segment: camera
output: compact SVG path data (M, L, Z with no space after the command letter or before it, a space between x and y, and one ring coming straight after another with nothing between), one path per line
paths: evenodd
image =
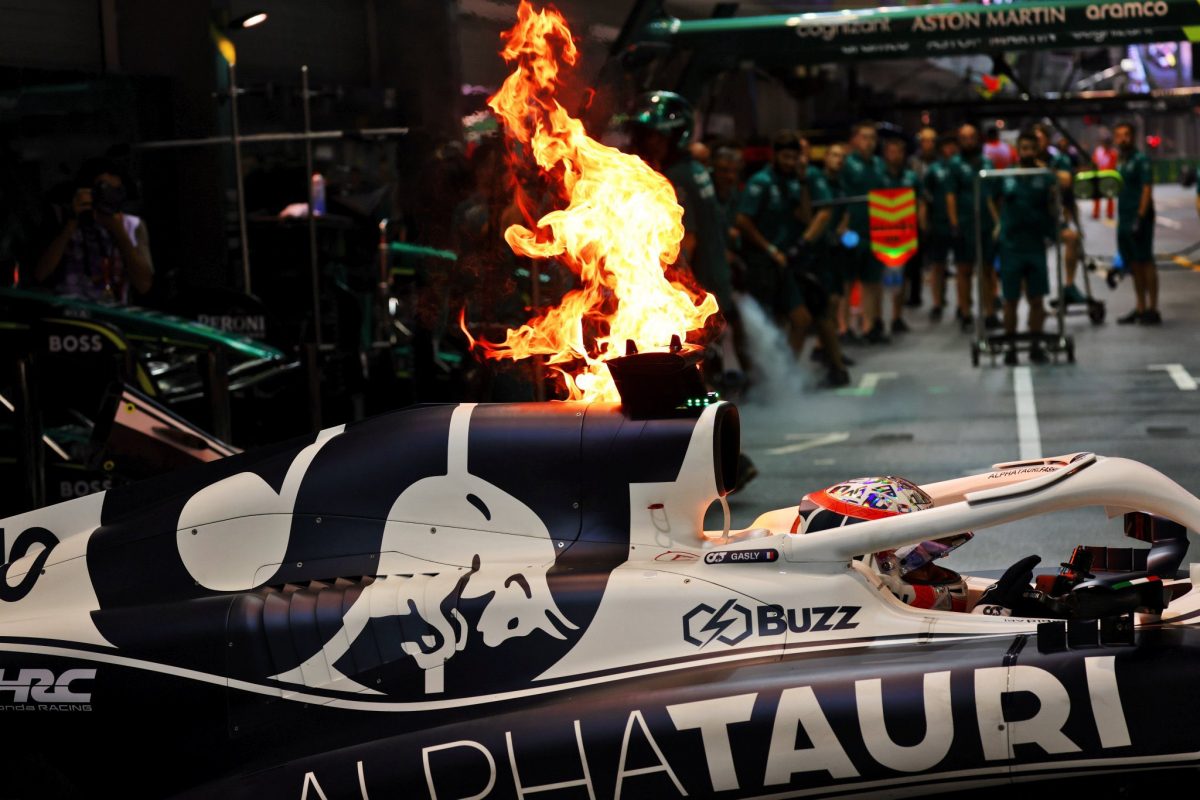
M92 188L93 208L97 212L108 215L118 214L122 209L127 196L124 187L103 182L97 182Z

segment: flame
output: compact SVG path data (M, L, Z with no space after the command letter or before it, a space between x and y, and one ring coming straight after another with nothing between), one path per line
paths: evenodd
M702 328L707 318L718 310L715 298L707 293L700 300L682 284L668 279L665 270L677 260L684 233L682 211L670 182L640 159L604 145L588 136L581 121L571 116L556 99L562 69L574 66L578 52L563 16L552 7L536 13L526 0L521 0L517 24L504 35L503 59L517 67L488 102L517 146L510 147L510 158L533 157L543 176L562 196L567 206L544 214L532 229L515 223L505 231L504 238L516 254L536 259L559 259L580 277L580 287L566 294L561 303L518 328L509 330L503 343L476 342L486 357L520 359L541 355L564 377L570 400L619 401L619 396L604 361L624 355L626 341L633 341L640 352L668 349L673 334L685 339L687 333ZM517 197L523 208L530 208L527 198Z

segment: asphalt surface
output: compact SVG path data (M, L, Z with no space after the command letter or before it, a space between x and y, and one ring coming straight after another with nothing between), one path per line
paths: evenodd
M731 499L734 528L744 527L765 510L796 505L804 493L852 477L893 474L924 483L988 470L990 465L1039 453L1047 456L1082 451L1136 459L1154 467L1193 493L1200 493L1200 346L1200 248L1190 256L1198 263L1168 257L1200 241L1194 189L1156 187L1157 226L1155 249L1160 261L1160 307L1164 322L1158 327L1116 325L1116 318L1134 307L1131 279L1111 290L1095 277L1092 291L1107 304L1107 321L1096 327L1082 313L1066 317L1066 332L1075 338L1076 364L1029 365L1023 353L1019 367L971 365L969 337L950 316L937 326L929 321L927 306L905 311L912 330L887 345L847 347L857 364L851 368L852 387L840 390L816 389L817 369L806 362L798 367L786 362L781 340L771 352L784 369L740 399L744 450L757 465L759 476ZM984 531L943 563L955 569L1001 569L1026 554L1039 553L1047 566L1066 559L1075 544L1130 545L1121 534L1121 519L1107 520L1101 509L1084 509L1030 519ZM1084 204L1086 249L1101 262L1110 261L1115 250L1115 229L1105 220L1093 222L1090 203ZM1029 389L1023 399L1024 421L1018 422L1018 388L1023 382ZM720 529L720 513L711 510L705 527ZM1200 561L1200 540L1193 535L1191 557Z

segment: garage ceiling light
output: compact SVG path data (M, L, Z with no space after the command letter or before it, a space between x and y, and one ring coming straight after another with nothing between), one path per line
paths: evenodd
M268 17L267 13L260 10L256 10L231 20L228 27L233 30L237 30L251 28L259 25L266 21Z

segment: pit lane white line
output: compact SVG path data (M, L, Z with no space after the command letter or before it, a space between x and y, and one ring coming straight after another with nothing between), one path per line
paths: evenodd
M1019 454L1021 460L1040 458L1043 454L1030 366L1019 366L1013 369L1013 383L1016 408Z
M858 387L849 387L838 389L836 394L844 396L872 396L880 382L884 380L892 380L899 377L898 373L894 372L867 372L861 377Z
M770 455L788 455L821 446L839 443L847 440L850 436L849 432L833 432L824 434L788 434L786 438L790 439L803 437L803 440L796 443L768 449L766 453Z
M1198 389L1198 384L1196 380L1187 370L1182 364L1176 363L1168 364L1155 364L1147 366L1149 371L1165 371L1175 383L1178 389L1182 391L1194 391Z

